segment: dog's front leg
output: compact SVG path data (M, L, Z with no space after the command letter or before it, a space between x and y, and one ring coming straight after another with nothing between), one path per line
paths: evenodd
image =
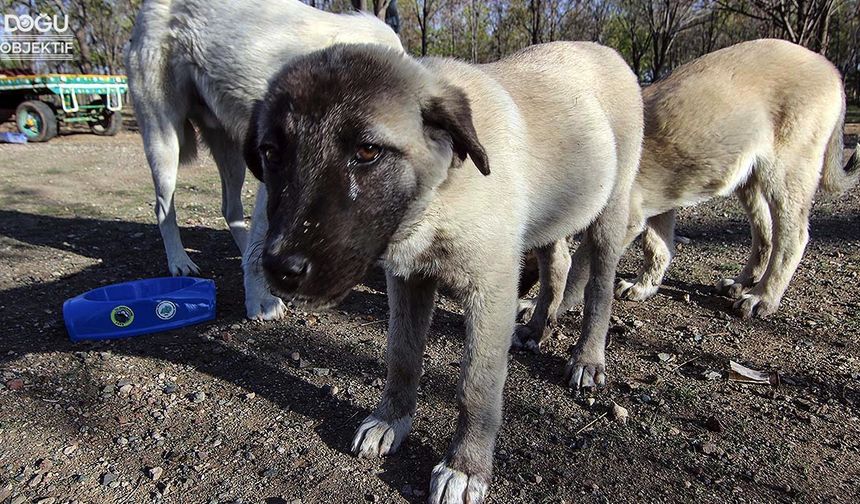
M445 457L433 470L429 502L433 504L468 503L482 503L491 479L493 451L502 416L502 393L507 371L507 357L510 339L514 326L514 311L517 301L516 262L513 258L507 273L497 272L489 282L483 282L465 298L466 335L457 395L459 414L456 432Z
M267 198L266 190L264 184L259 184L257 193L248 242L242 258L246 313L247 317L252 320L276 320L282 318L286 313L286 306L282 300L271 293L269 285L262 272L260 260L264 246L265 237L268 227L268 220L266 212Z
M390 313L388 341L386 359L388 371L385 388L379 404L373 413L365 419L356 432L351 448L355 454L365 457L383 456L396 451L411 429L412 417L416 409L417 393L426 341L434 307L436 288L436 281L422 278L402 278L387 274L387 287Z

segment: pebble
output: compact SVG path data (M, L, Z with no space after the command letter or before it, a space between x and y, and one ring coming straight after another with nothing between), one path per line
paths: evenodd
M166 394L172 394L176 392L177 388L177 386L173 383L166 383L163 389L163 393Z
M40 473L39 473L35 475L28 481L27 486L31 488L38 486L42 481L43 477L44 476Z
M16 391L24 389L24 381L20 378L17 378L6 381L6 387L11 390L15 390Z
M113 483L119 483L115 480L117 480L117 475L109 472L104 474L103 474L101 478L100 483L105 486L111 485Z
M205 392L201 391L194 393L192 397L192 402L197 403L201 403L205 401L206 400L206 396Z
M315 376L327 376L330 374L330 370L327 368L314 368L313 367L312 372Z
M40 471L41 472L45 472L50 471L53 467L54 465L52 460L50 459L44 458L46 459L42 459L37 462L37 466Z
M11 500L9 504L23 504L27 502L27 498L23 495L19 495Z
M710 442L706 442L702 444L701 449L702 452L707 455L711 455L717 453L718 449L718 448L714 443Z
M37 504L54 504L57 498L53 497L45 497L39 499L35 501L36 503Z
M131 391L134 385L130 384L125 384L120 387L118 393L123 396L127 396Z
M146 475L153 481L158 481L163 474L164 470L160 466L156 466L146 469Z
M537 474L533 474L532 476L532 480L535 484L539 484L541 483L543 479L541 475Z
M62 450L63 455L67 456L71 456L76 450L77 452L78 446L74 444L66 447Z
M2 487L0 487L0 502L5 502L7 498L8 499L11 494L12 488L12 483L8 483Z

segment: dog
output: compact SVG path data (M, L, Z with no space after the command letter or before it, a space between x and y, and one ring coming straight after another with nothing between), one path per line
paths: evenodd
M268 228L260 261L274 292L315 309L332 306L344 298L380 256L384 259L390 312L386 384L380 404L358 429L351 448L361 456L382 456L395 452L411 428L426 339L438 286L444 286L463 302L466 331L457 396L460 413L455 438L431 477L430 503L481 502L490 484L494 444L501 421L502 397L517 300L517 277L524 250L551 245L582 229L592 248L591 279L585 293L583 336L573 350L566 370L569 385L602 383L605 339L611 310L614 274L626 230L629 196L641 152L643 113L637 78L616 51L591 43L558 42L533 46L494 64L472 65L449 59L416 59L373 46L335 46L292 61L276 78L251 119L245 153L247 165L268 189Z
M856 150L843 166L843 129L846 106L841 76L836 68L823 56L786 41L765 39L737 44L702 57L675 70L669 77L644 89L645 133L642 161L631 195L630 214L625 247L643 232L644 263L635 280L617 282L616 298L640 301L655 295L674 254L675 209L736 193L749 218L752 234L752 251L740 275L717 282L717 292L737 299L733 306L743 318L764 317L775 313L807 245L809 214L817 188L836 194L855 185L860 177ZM546 323L580 303L588 272L588 251L581 246L574 254L565 289L557 283L541 291L537 304L526 302L519 309L527 314L534 308L528 327L520 332L521 339L538 345L547 332ZM571 262L567 245L558 247L555 262ZM524 278L522 290L527 290L530 280Z
M242 156L242 146L254 102L264 95L269 80L285 62L299 55L337 43L376 43L402 50L400 40L390 28L377 18L362 13L334 14L321 11L295 0L262 1L198 0L145 0L140 9L126 56L130 90L156 192L155 212L167 255L169 272L174 275L198 274L199 269L184 250L176 220L174 197L178 165L195 157L197 149L196 128L215 160L222 182L222 212L236 244L243 254L243 265L255 264L255 247L247 247L248 239L241 197L246 168ZM285 304L269 292L261 273L248 266L245 270L246 309L248 318L268 320L280 318L285 312ZM258 189L257 207L263 209L254 213L251 235L265 233L265 194Z

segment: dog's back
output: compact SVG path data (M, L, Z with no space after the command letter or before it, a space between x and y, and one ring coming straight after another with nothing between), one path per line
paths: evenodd
M398 48L402 47L396 34L381 21L374 17L359 13L347 16L324 12L297 1L146 0L140 10L127 57L129 74L135 94L146 94L144 100L163 99L179 110L186 109L192 120L225 129L235 141L242 143L253 102L262 96L272 75L293 57L336 43L371 42Z
M570 222L571 213L589 220L605 205L620 171L624 177L632 177L639 160L643 124L641 100L637 81L630 68L614 50L593 43L575 42L558 42L532 46L498 62L477 66L447 59L428 59L425 64L436 68L448 81L464 89L473 105L473 118L481 141L492 154L493 176L522 199L510 202L528 217L522 221L530 225L524 237L528 246L547 241L544 237L565 233L558 231L562 227L583 229L589 222ZM580 208L579 212L569 212L570 205ZM582 170L582 166L593 166L596 171ZM514 165L517 171L508 171Z
M796 45L781 40L760 40L739 44L707 55L679 68L671 76L643 90L646 123L645 142L641 171L637 180L649 215L680 206L694 204L714 196L729 195L749 178L754 170L793 170L793 166L781 166L783 154L813 145L829 144L824 165L824 186L829 189L839 184L835 181L842 169L842 142L841 133L845 107L841 78L835 67L822 56ZM822 175L820 171L808 175L817 179Z

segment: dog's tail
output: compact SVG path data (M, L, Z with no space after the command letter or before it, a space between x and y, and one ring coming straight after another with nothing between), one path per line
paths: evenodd
M844 192L854 186L860 179L860 164L856 148L847 163L843 164L844 154L843 132L846 110L845 102L843 98L842 109L838 120L831 134L825 154L823 170L820 186L827 192L837 194Z

